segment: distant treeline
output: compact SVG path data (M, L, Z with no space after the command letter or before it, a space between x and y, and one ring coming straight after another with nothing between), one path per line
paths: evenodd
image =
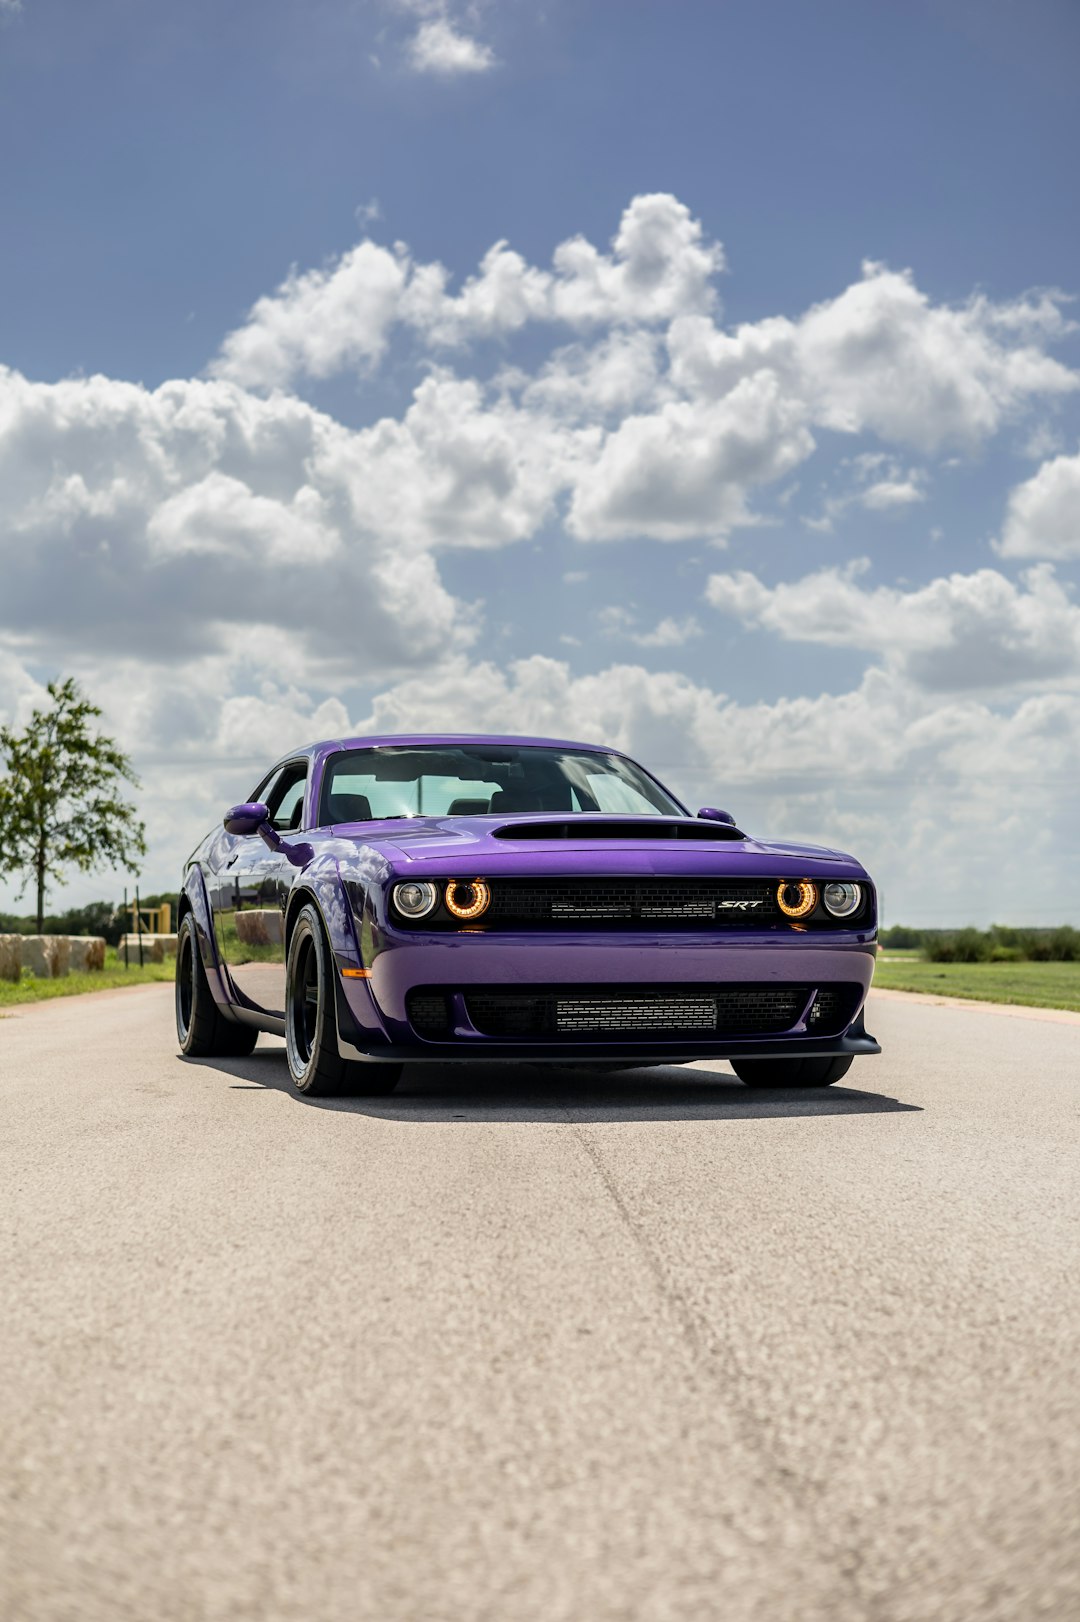
M51 934L103 936L108 944L115 946L130 926L130 915L124 912L122 902L97 901L59 914L48 914L44 920L44 933ZM0 913L0 933L36 934L36 920L33 914L23 916ZM163 893L159 895L140 896L141 908L156 907L168 901L172 907L172 923L175 930L179 896L175 893Z
M955 931L941 930L920 930L899 925L881 929L879 939L884 946L900 949L919 949L928 961L962 963L1028 961L1080 961L1080 931L1069 925L1043 929L993 925L985 931L970 927Z

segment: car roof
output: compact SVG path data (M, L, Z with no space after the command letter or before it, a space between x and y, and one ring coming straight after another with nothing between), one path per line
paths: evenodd
M408 734L373 735L331 740L311 746L313 751L327 751L379 746L448 745L499 745L567 748L592 752L619 753L607 746L570 740L531 736L476 733L406 733Z

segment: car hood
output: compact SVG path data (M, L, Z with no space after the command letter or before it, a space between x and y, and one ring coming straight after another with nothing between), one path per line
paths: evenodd
M409 819L334 825L333 836L361 848L380 850L396 874L425 869L454 874L679 873L747 876L800 874L811 878L818 869L830 876L866 877L863 867L851 856L827 847L756 840L725 824L690 818L530 814L519 816L418 817Z

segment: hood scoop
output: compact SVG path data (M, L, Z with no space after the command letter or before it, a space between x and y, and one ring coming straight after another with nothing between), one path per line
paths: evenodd
M569 818L554 820L533 820L504 824L492 830L492 839L516 841L600 840L604 841L663 842L677 841L710 842L744 841L747 835L732 825L708 821L666 819L647 817L636 819L600 819L577 814Z

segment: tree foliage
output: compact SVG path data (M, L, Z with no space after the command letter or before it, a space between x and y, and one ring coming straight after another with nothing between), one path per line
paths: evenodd
M21 893L32 879L36 889L37 930L42 930L47 887L71 866L85 873L101 867L133 868L146 852L145 827L136 817L135 807L122 797L122 783L139 784L129 760L110 738L94 730L92 724L102 713L71 678L47 686L52 708L34 711L23 732L0 727L0 753L5 759L7 775L0 780L0 872L23 874Z

